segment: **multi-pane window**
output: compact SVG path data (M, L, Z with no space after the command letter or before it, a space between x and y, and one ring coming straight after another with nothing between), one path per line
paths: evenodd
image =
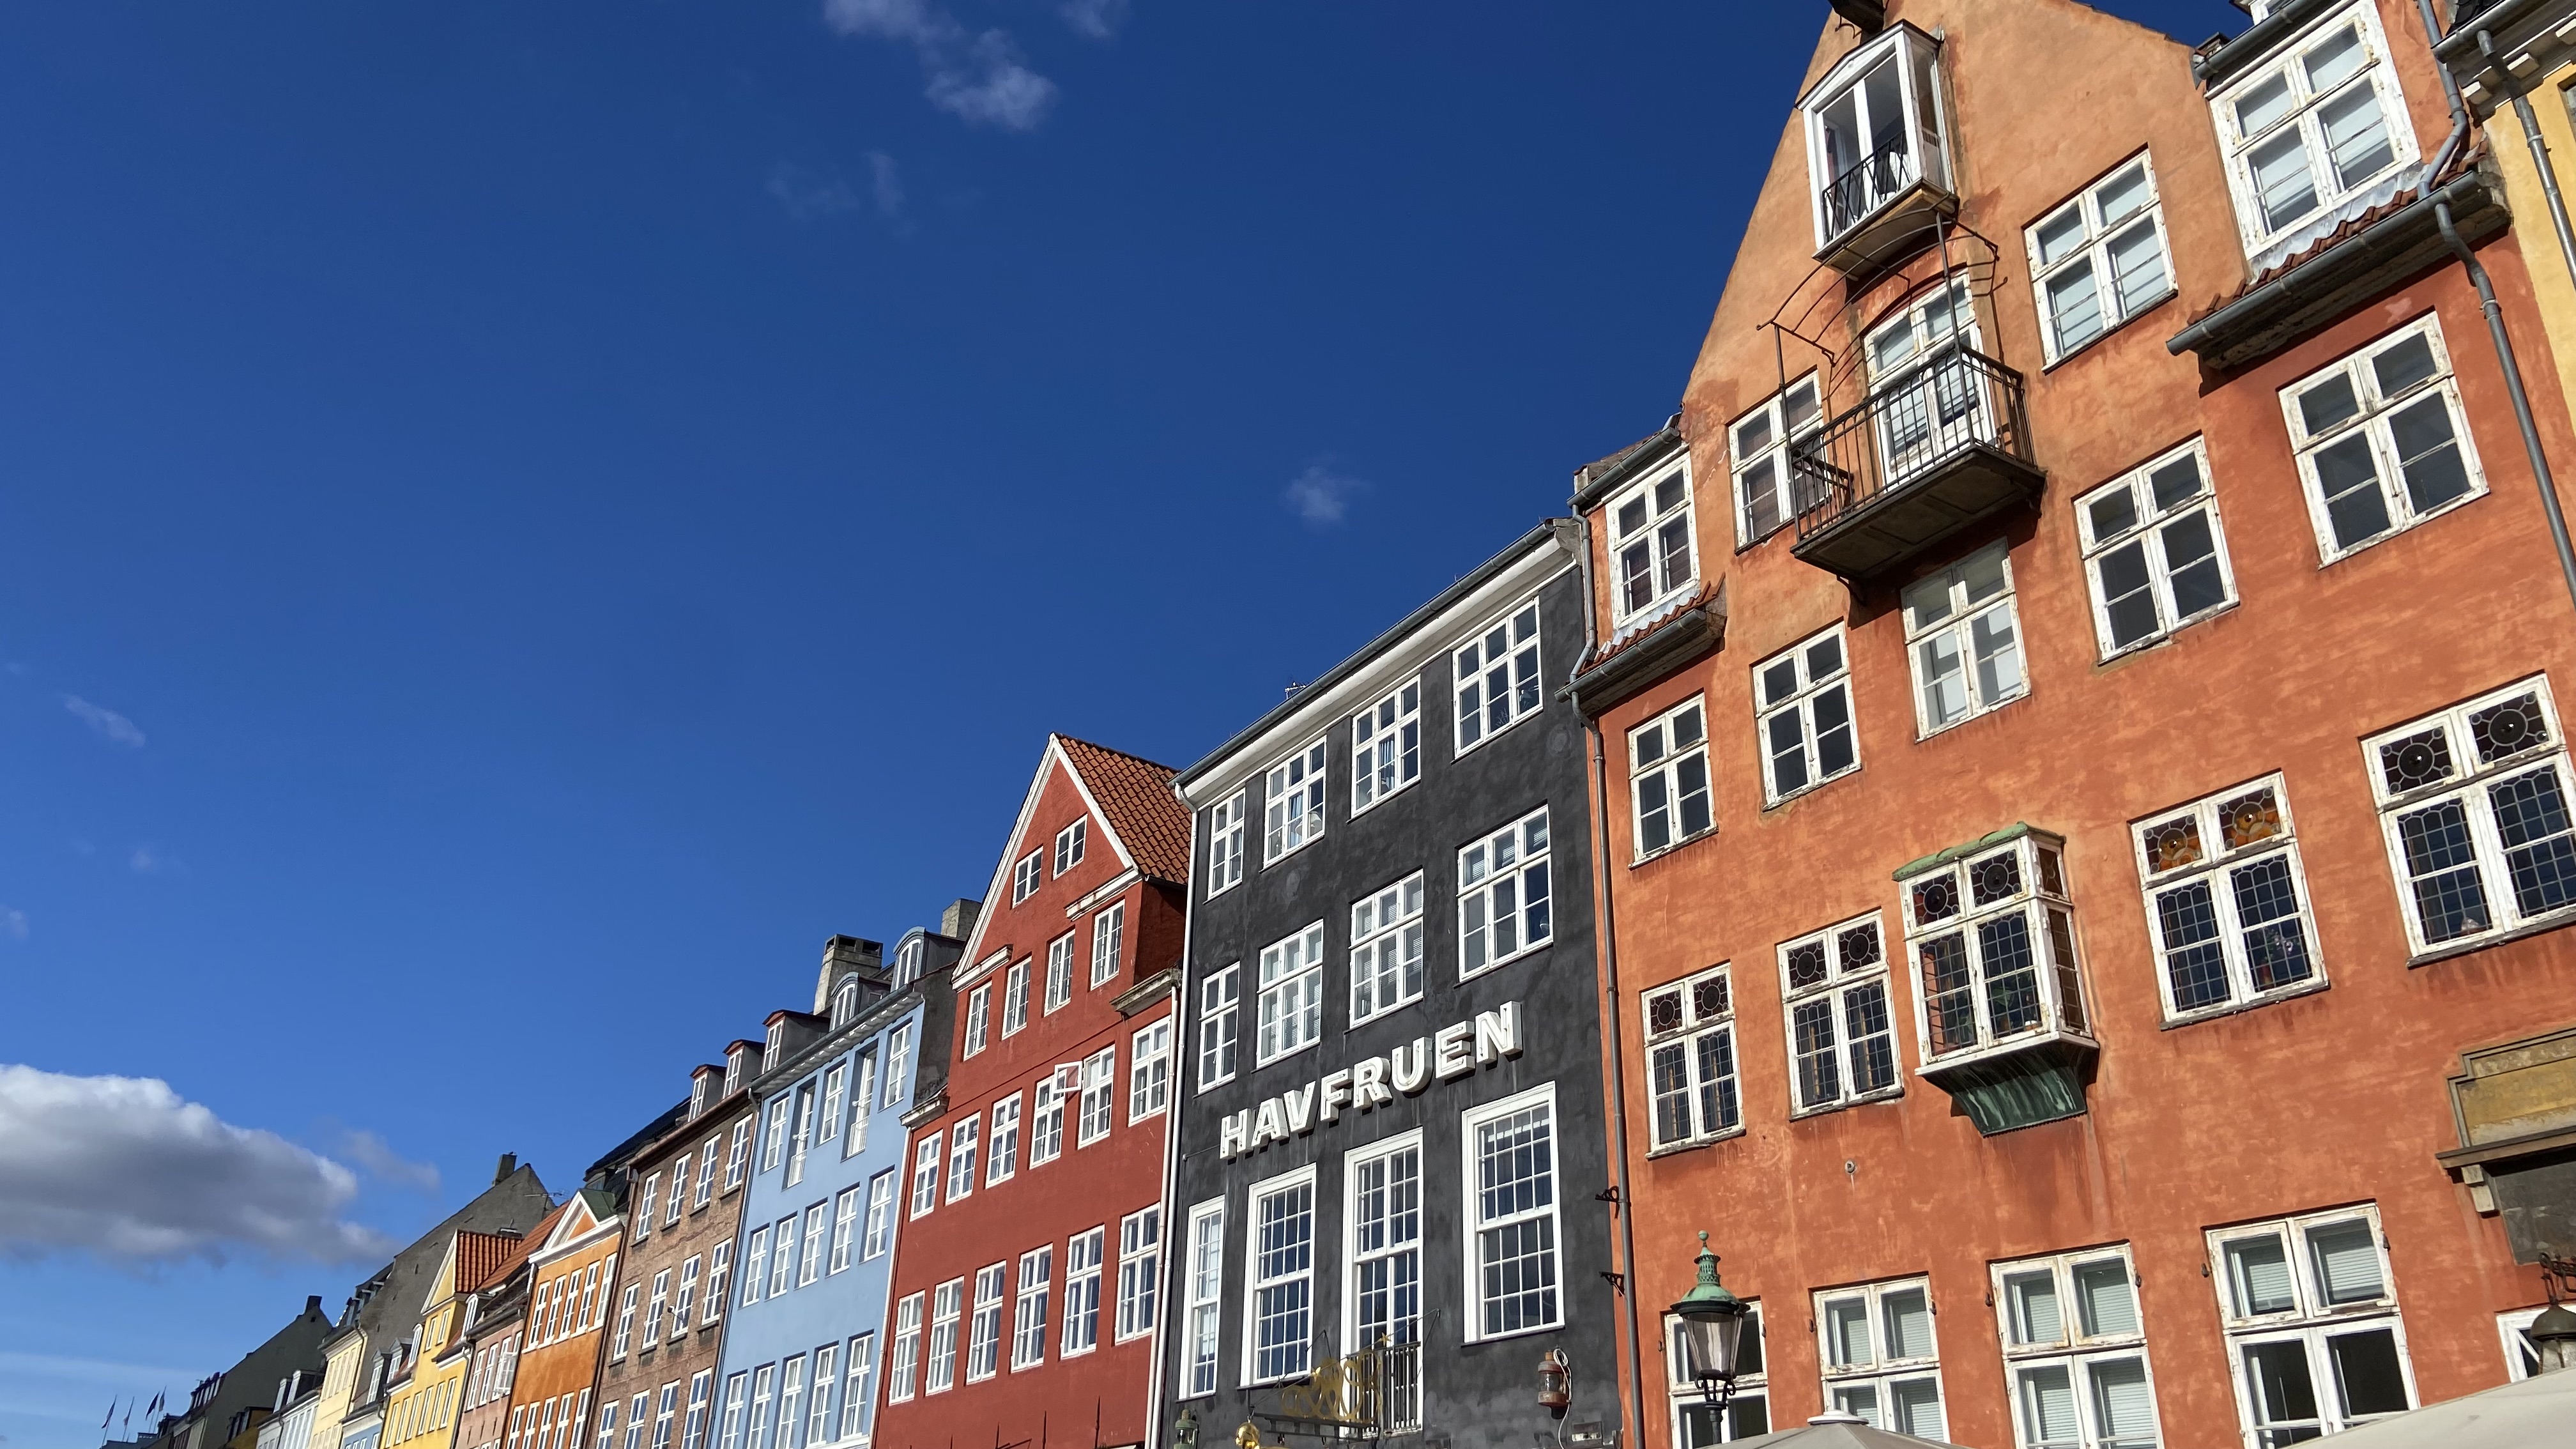
M1027 1022L1031 962L1024 958L1010 965L1005 975L1002 1012L1002 1034L1007 1037L1023 1029Z
M846 1374L839 1437L845 1441L862 1440L869 1430L871 1409L870 1382L875 1366L876 1338L874 1333L863 1333L850 1339L846 1351Z
M816 1105L814 1084L810 1080L797 1088L794 1100L794 1125L790 1142L785 1183L795 1185L803 1179L807 1153L812 1140Z
M1771 1432L1762 1306L1752 1301L1739 1332L1735 1379L1723 1411L1707 1401L1701 1384L1691 1376L1690 1354L1679 1318L1665 1317L1667 1386L1675 1412L1675 1449L1706 1449Z
M730 1279L733 1243L727 1240L716 1243L712 1251L708 1281L701 1324L713 1324L721 1318L730 1288Z
M2160 1440L2143 1330L2134 1288L2135 1275L2125 1245L1994 1265L1994 1294L2020 1449L2158 1449Z
M1167 1017L1136 1032L1132 1037L1129 1100L1130 1124L1163 1112L1169 1102L1172 1046L1172 1022Z
M805 1356L800 1354L788 1358L781 1364L779 1408L779 1449L797 1449L797 1438L802 1428L804 1378L806 1366ZM656 1449L666 1449L657 1435ZM665 1399L669 1397L670 1389L665 1387Z
M1086 1147L1105 1138L1111 1130L1114 1116L1116 1051L1113 1044L1087 1057L1081 1065L1080 1112L1077 1127L1077 1147Z
M1090 1351L1097 1346L1104 1265L1105 1224L1072 1236L1067 1242L1067 1269L1063 1326L1059 1354L1067 1357Z
M1421 765L1420 682L1412 679L1353 718L1352 814L1357 815L1419 779Z
M1054 838L1053 853L1053 875L1061 876L1080 863L1084 857L1087 843L1087 818L1077 820L1063 828Z
M1823 1111L1901 1090L1889 998L1888 966L1878 913L1874 912L1780 945L1779 956L1796 1113Z
M1263 949L1259 961L1258 1030L1256 1068L1315 1044L1321 1030L1323 925L1320 921Z
M918 934L898 944L893 985L899 990L921 976L926 960L926 943Z
M832 1437L832 1392L836 1385L838 1362L838 1344L820 1346L812 1354L813 1374L809 1414L806 1425L805 1442L808 1447L826 1444Z
M1237 884L1241 879L1245 839L1247 794L1240 793L1210 808L1208 829L1207 894L1211 897Z
M1739 547L1748 547L1771 535L1816 501L1811 488L1798 485L1794 465L1794 447L1815 432L1821 421L1819 379L1812 372L1734 423L1730 429Z
M2060 841L2029 831L2006 844L1911 875L1903 883L1903 907L1927 1065L2006 1047L2034 1034L2087 1031Z
M916 1370L919 1364L924 1312L924 1294L916 1293L899 1300L887 1378L887 1395L889 1402L904 1402L914 1397Z
M980 1140L981 1116L970 1116L953 1126L949 1151L945 1200L953 1204L968 1195L973 1189Z
M745 1264L742 1303L748 1305L759 1302L766 1279L769 1228L763 1226L752 1230L746 1239ZM629 1294L633 1293L633 1285L629 1285Z
M1307 1373L1312 1364L1314 1234L1315 1230L1314 1173L1310 1167L1285 1179L1254 1185L1247 1226L1248 1326L1245 1341L1246 1384L1269 1383Z
M1466 1113L1462 1125L1469 1170L1466 1188L1470 1232L1469 1339L1481 1340L1561 1325L1564 1318L1561 1293L1559 1204L1556 1191L1554 1093L1552 1084Z
M2100 647L2104 657L2159 640L2234 603L2236 596L2214 498L2209 488L2204 443L2198 438L2083 496L2076 501Z
M2173 294L2173 274L2162 229L2159 199L2150 157L2145 152L2029 228L2025 237L2041 316L2045 358L2052 365Z
M1842 625L1838 624L1753 667L1766 804L1776 804L1858 767L1847 655Z
M1032 1090L1029 1117L1029 1163L1033 1167L1055 1160L1062 1152L1067 1101L1070 1092L1066 1079L1068 1074L1051 1074L1040 1080Z
M888 1036L883 1100L882 1105L889 1108L901 1105L908 1090L910 1060L912 1044L912 1025L908 1022L896 1027Z
M2413 1408L2415 1400L2405 1343L2375 1207L2368 1206L2210 1231L2208 1237L2244 1429L2255 1449L2275 1449Z
M2374 6L2357 2L2311 32L2280 60L2231 83L2211 97L2247 253L2254 257L2280 241L2309 234L2308 224L2390 177L2418 156L2415 140Z
M1005 1264L996 1263L979 1270L976 1275L973 1312L970 1327L966 1376L968 1383L992 1377L998 1371L1003 1322L1003 1302L1005 1290Z
M835 1063L826 1073L819 1117L816 1126L816 1140L826 1142L838 1139L847 1103L848 1062Z
M1012 900L1015 906L1037 891L1044 878L1043 851L1032 850L1015 864L1013 874Z
M640 1194L640 1203L636 1216L637 1230L634 1236L639 1239L648 1235L656 1220L656 1211L661 1181L660 1173L654 1173L647 1176Z
M720 1138L710 1137L705 1143L700 1156L692 1205L692 1209L706 1207L712 1199L716 1184L717 1167L723 1144Z
M724 1189L729 1192L739 1185L749 1160L751 1137L754 1126L754 1118L747 1116L735 1124L729 1140L724 1172Z
M684 1154L673 1164L671 1190L668 1197L664 1227L676 1225L684 1214L691 1158Z
M766 1172L779 1166L785 1153L787 1139L789 1099L784 1093L769 1103L763 1135L761 1171Z
M1980 344L1970 287L1962 280L1915 303L1868 334L1864 352L1878 425L1871 429L1887 487L1897 488L1965 446L1996 440L2003 421L1994 403L2002 397L1964 357Z
M1092 945L1090 985L1095 988L1114 979L1118 974L1123 957L1125 904L1122 900L1109 906L1095 915L1092 924Z
M964 1055L972 1057L983 1051L988 1043L990 1014L990 982L976 987L970 992L964 1027Z
M1217 1388L1223 1278L1224 1203L1222 1199L1195 1206L1190 1212L1184 1282L1187 1303L1181 1397L1194 1397L1213 1393Z
M1197 1079L1200 1090L1232 1079L1235 1072L1240 1011L1239 992L1239 965L1230 965L1202 979L1199 1000Z
M740 1449L748 1375L736 1372L726 1378L723 1405L719 1423L718 1449ZM615 1407L613 1400L606 1408L605 1417L613 1419Z
M690 1326L691 1311L696 1305L696 1295L702 1268L702 1257L693 1254L683 1263L673 1304L673 1319L670 1336L675 1339L685 1335Z
M775 1365L763 1364L755 1370L752 1377L751 1407L747 1442L750 1449L765 1449L769 1426ZM641 1417L645 1396L637 1395L634 1405L634 1417ZM627 1449L637 1449L630 1441Z
M1917 693L1918 731L1926 736L2020 697L2027 692L2009 562L2005 545L1998 542L1907 587L1902 594L1910 664Z
M1121 1342L1149 1331L1154 1324L1161 1249L1160 1206L1150 1206L1121 1220L1115 1336Z
M641 1285L629 1282L624 1288L611 1347L611 1359L624 1357L629 1351ZM753 1234L754 1262L761 1245L763 1231Z
M1019 1152L1022 1098L1015 1092L1008 1097L996 1102L992 1108L986 1179L987 1187L1011 1178L1017 1170Z
M1052 1245L1028 1251L1019 1257L1013 1328L1012 1368L1016 1371L1038 1365L1044 1361L1052 1272ZM1070 1351L1069 1337L1065 1349Z
M1917 1278L1815 1293L1814 1321L1821 1340L1824 1397L1830 1409L1859 1416L1872 1427L1932 1439L1946 1438L1934 1321L1927 1279Z
M712 1406L713 1370L702 1370L693 1376L689 1387L684 1431L682 1437L682 1449L703 1449L709 1411Z
M1044 1012L1051 1014L1063 1008L1070 1000L1075 933L1068 932L1050 943L1048 950L1048 964L1044 1003Z
M649 1346L662 1340L662 1326L669 1299L671 1271L664 1268L656 1274L652 1282L651 1291L642 1329L644 1343Z
M1355 1025L1420 997L1424 989L1424 875L1417 872L1403 880L1376 892L1353 905L1351 925L1350 1020Z
M836 1195L830 1243L828 1272L838 1273L846 1269L852 1261L857 1242L862 1189L853 1186Z
M2429 315L2282 391L2282 400L2322 558L2329 563L2484 493L2485 486L2437 319Z
M2138 824L2134 830L2147 913L2160 961L2159 983L2168 1020L2231 1008L2324 984L2299 853L2282 778L2276 775L2227 790Z
M808 1207L803 1216L803 1245L798 1274L798 1286L810 1285L821 1276L827 1242L830 1208L828 1203L817 1203Z
M776 1222L773 1231L773 1253L767 1295L774 1299L788 1290L796 1265L796 1254L798 1217L792 1214Z
M1661 1148L1706 1140L1737 1130L1741 1126L1729 971L1721 965L1670 986L1643 993L1646 1049L1652 1108L1652 1147Z
M1262 779L1265 808L1265 865L1279 859L1321 836L1326 824L1326 742L1320 738L1267 771Z
M923 1138L916 1144L911 1193L911 1216L918 1218L929 1213L936 1204L939 1178L939 1162L943 1136L935 1132Z
M1374 1144L1351 1154L1345 1171L1349 1252L1344 1300L1349 1343L1354 1351L1421 1340L1423 1272L1422 1142L1416 1133L1398 1142Z
M1697 580L1692 495L1687 449L1682 449L1669 467L1620 496L1607 509L1615 623L1626 624L1691 586Z
M868 1186L868 1202L866 1232L863 1248L863 1257L872 1259L886 1252L890 1246L893 1229L896 1170L889 1169L873 1176Z
M1548 944L1552 938L1548 810L1545 806L1460 851L1458 865L1461 960L1461 977L1471 975Z
M1714 826L1703 701L1697 696L1629 732L1630 791L1634 812L1634 853L1641 861L1708 832Z
M1457 752L1463 753L1539 709L1543 698L1538 604L1534 601L1499 620L1453 652L1456 687Z
M2535 677L2366 740L2365 753L2412 944L2418 952L2470 943L2559 918L2576 906L2576 832L2569 811L2569 759L2546 679Z
M964 1279L958 1278L940 1284L933 1290L931 1323L925 1372L925 1393L935 1393L950 1390L955 1384L959 1329L963 1314Z

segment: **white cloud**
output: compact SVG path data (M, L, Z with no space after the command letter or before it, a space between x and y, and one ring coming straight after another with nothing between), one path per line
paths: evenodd
M397 1245L344 1217L359 1188L351 1170L267 1131L233 1126L154 1079L67 1076L20 1065L0 1065L0 1256L24 1259L81 1251L132 1267L200 1258L220 1262L232 1253L338 1263L380 1257Z
M331 1123L335 1133L334 1148L376 1178L434 1195L441 1189L441 1174L434 1164L408 1160L397 1154L379 1134L365 1129L355 1129Z
M1369 487L1365 481L1338 472L1323 463L1308 468L1286 486L1283 497L1288 507L1310 526L1321 528L1339 524L1346 518L1351 502Z
M975 33L930 0L823 0L825 22L840 34L905 42L912 45L925 74L925 93L934 105L968 121L1020 132L1041 124L1058 94L1054 83L1026 66L1009 32L997 28Z
M66 711L89 726L94 732L114 743L140 749L147 742L144 733L127 717L115 711L104 708L75 695L64 695L63 700Z
M1082 34L1095 39L1109 39L1126 18L1129 7L1128 0L1065 0L1059 7L1059 13L1069 27Z
M0 933L14 940L26 940L29 934L28 919L24 910L0 904Z
M768 192L797 220L804 221L814 217L849 213L860 209L861 203L856 193L845 180L835 175L825 175L783 160L772 168L767 185Z
M891 219L902 214L905 199L896 162L892 157L881 151L871 151L868 156L871 168L873 196L879 216Z

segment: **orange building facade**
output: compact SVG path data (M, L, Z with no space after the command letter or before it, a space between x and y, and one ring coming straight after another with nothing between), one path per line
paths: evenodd
M602 1335L610 1317L624 1224L622 1207L613 1193L598 1186L579 1189L554 1218L543 1242L529 1253L525 1318L511 1376L510 1407L503 1449L583 1449L594 1422L594 1396L602 1359ZM660 1406L665 1421L678 1412L675 1402Z
M1835 1411L1956 1443L2032 1448L2291 1443L2523 1376L2543 1257L2566 1258L2576 1183L2576 852L2558 696L2576 687L2576 619L2532 456L2459 239L2500 299L2546 470L2576 472L2576 447L2521 255L2548 222L2507 217L2479 133L2458 128L2415 0L2270 0L2244 35L2195 48L2066 0L1837 0L1672 425L1577 475L1603 640L1573 684L1599 731L1605 952L1630 1311L1622 1377L1644 1440L1694 1448ZM1700 1230L1758 1316L1757 1353L1718 1412L1660 1315L1689 1285Z

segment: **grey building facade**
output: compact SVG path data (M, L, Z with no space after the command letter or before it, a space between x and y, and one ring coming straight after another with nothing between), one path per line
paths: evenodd
M1250 1426L1264 1444L1299 1434L1348 1435L1313 1420L1366 1419L1387 1437L1418 1435L1428 1449L1551 1444L1618 1421L1599 1014L1586 728L1562 696L1592 631L1577 526L1557 519L1535 529L1178 778L1194 817L1194 851L1169 1215L1160 1443L1214 1445ZM1542 1359L1571 1366L1571 1407L1541 1404Z

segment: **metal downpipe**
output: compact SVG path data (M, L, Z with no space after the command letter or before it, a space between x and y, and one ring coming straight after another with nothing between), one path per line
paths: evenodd
M2572 230L2568 213L2548 149L2525 91L2516 87L2511 93L2511 100L2538 175L2563 259L2569 270L2571 281L2576 281L2576 230ZM2479 46L2490 67L2510 86L2512 77L2498 65L2491 33L2482 28L2477 35Z

